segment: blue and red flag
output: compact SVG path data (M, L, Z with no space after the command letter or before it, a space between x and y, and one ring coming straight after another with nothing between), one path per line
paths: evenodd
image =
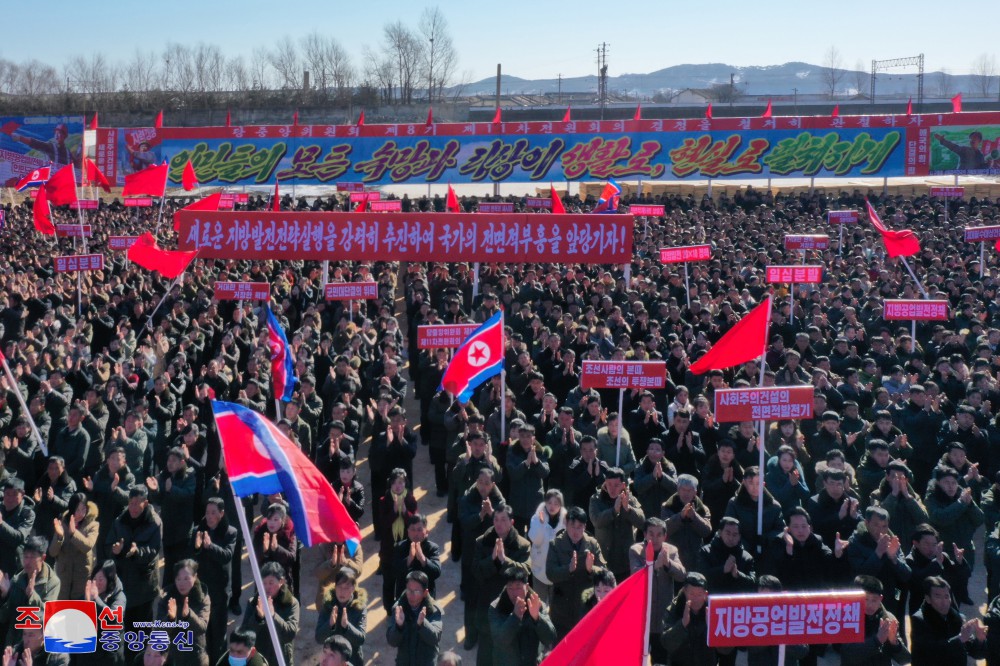
M445 370L439 389L443 389L456 396L459 402L463 404L468 402L476 388L488 379L502 372L505 352L502 309L470 334L456 351Z
M20 192L31 187L37 187L43 185L50 179L51 167L42 167L32 171L19 180L16 186L16 191Z
M284 332L278 320L268 305L267 310L268 337L270 352L270 360L273 386L275 398L286 402L291 401L296 383L294 361L291 350Z
M620 201L621 188L613 179L609 179L601 193L597 206L593 209L592 213L617 213Z
M280 493L288 503L296 534L306 547L324 543L344 543L352 557L360 544L361 535L358 527L349 514L329 482L304 453L275 426L260 414L238 404L213 400L212 405L230 483L236 496L244 497L259 493L266 495Z

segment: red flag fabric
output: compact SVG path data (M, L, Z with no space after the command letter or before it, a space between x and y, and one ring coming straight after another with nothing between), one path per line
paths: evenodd
M960 113L962 110L962 94L958 93L953 97L951 98L952 108L952 113Z
M567 106L562 119L562 122L566 123L571 122L571 107Z
M142 234L127 252L127 259L151 271L158 271L166 278L173 279L184 272L196 255L198 251L173 251L161 249L150 232Z
M709 103L706 108L705 113L705 118L711 120L713 117L713 110L712 105L713 104Z
M185 165L182 175L182 186L185 191L190 191L195 189L198 185L197 175L189 158Z
M106 192L110 193L111 189L110 183L104 174L98 168L95 162L86 157L84 160L85 168L84 172L87 182L99 186Z
M365 114L364 109L362 109L356 124L359 128L360 127L365 125Z
M641 102L639 105L638 103L634 113L633 118L634 121L638 121L641 120Z
M701 374L716 369L721 370L736 366L759 357L765 352L768 344L768 332L770 321L771 297L769 296L734 326L703 356L689 367L694 374Z
M225 124L226 128L231 126L231 111L227 110Z
M429 107L426 121L425 126L429 127L433 126L434 122L433 115L433 111L432 107Z
M168 166L166 162L160 165L154 165L135 173L125 176L125 185L122 192L122 196L144 195L158 197L163 197L168 173Z
M446 211L450 213L456 213L461 212L461 208L456 193L449 183L448 188L446 202Z
M920 252L919 240L912 230L903 230L897 231L886 228L871 203L866 199L866 206L868 217L872 224L881 235L889 257L911 256Z
M837 106L836 104L832 111L831 116L835 118L839 117L839 103Z
M154 124L154 128L163 128L163 112L164 111L160 110L155 119Z
M565 208L560 196L559 197L551 182L550 185L550 193L552 205L552 214L565 214L566 212Z
M33 205L33 221L35 229L39 232L46 235L55 235L55 229L51 219L51 213L48 204L45 186L38 189Z
M89 129L92 130L97 130L98 128L98 114L95 110Z
M279 192L279 185L277 181L275 183L274 192L271 203L271 210L274 212L279 212L281 209L280 197Z
M772 109L772 101L769 99L765 110L761 117L764 118L771 118L773 110Z
M75 173L72 165L66 165L54 173L49 179L44 187L49 203L56 205L68 205L77 201Z
M646 616L648 609L648 579L650 568L644 567L627 578L613 590L579 621L572 631L563 638L543 661L541 666L605 666L609 664L643 664Z
M298 126L299 122L299 115L297 110L296 110L293 115L293 126Z
M494 118L493 116L492 123L495 124L500 124L502 121L502 115L501 108L498 106L495 111Z
M222 192L218 192L184 207L184 210L207 211L218 211L220 202L222 196ZM174 230L180 232L179 219L175 215L174 220Z
M1000 251L1000 240L997 240L994 247L998 251Z
M911 116L913 112L912 98L909 98L907 104L906 110L906 114L907 116Z

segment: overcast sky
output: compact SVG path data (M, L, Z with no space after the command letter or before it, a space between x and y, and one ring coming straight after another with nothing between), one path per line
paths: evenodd
M644 73L677 64L719 62L731 65L772 65L797 60L822 65L829 47L838 47L844 68L853 69L859 61L868 70L872 60L925 54L927 72L946 68L952 74L970 73L978 55L998 53L996 0L965 0L959 6L916 0L904 3L845 0L832 4L784 0L750 3L737 1L620 3L603 0L579 0L569 3L540 0L469 1L443 0L436 5L445 13L460 58L459 71L473 81L495 75L496 63L503 63L504 73L526 78L570 77L596 73L595 49L602 40L608 43L609 74ZM59 0L42 5L20 2L7 3L0 56L17 62L36 58L59 68L71 57L101 49L112 61L125 61L137 48L160 53L168 41L193 44L201 41L215 43L228 55L249 54L256 46L268 46L285 35L297 38L315 29L337 37L358 63L364 45L379 46L384 23L398 19L415 27L425 4L408 0L359 1L301 0L278 2L259 0L170 0L153 3L115 0L87 3Z

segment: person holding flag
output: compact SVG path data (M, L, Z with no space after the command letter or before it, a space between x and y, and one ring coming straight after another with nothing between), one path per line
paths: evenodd
M281 418L283 414L280 402L291 402L297 381L295 375L295 364L291 349L281 324L269 306L267 306L266 313L271 372L277 418Z

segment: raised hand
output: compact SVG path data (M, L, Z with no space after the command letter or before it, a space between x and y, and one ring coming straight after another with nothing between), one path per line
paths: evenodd
M188 617L190 613L189 598L185 596L183 604L181 611L181 617Z
M405 621L404 614L403 610L401 606L395 606L394 617L395 622L398 627L403 627Z
M61 520L57 518L53 520L53 524L54 532L55 536L61 539L64 538L64 531Z
M426 616L426 607L422 607L420 612L417 618L417 626L422 627L424 623Z
M834 554L836 558L840 558L846 550L849 544L849 542L840 538L840 533L838 532L835 537L834 546Z
M585 569L588 574L594 573L593 572L595 561L595 554L591 551L587 551L585 558Z
M172 620L176 619L177 615L177 606L176 599L172 598L168 598L167 607L167 613L168 619Z
M518 620L523 619L524 615L527 610L527 604L523 597L518 597L515 602L514 609L513 611Z
M782 538L783 542L784 540L786 553L789 557L793 554L794 546L794 540L787 527L783 529Z
M682 619L682 623L685 628L689 626L691 619L691 615L692 605L690 600L688 600L685 605Z
M532 592L527 600L527 605L529 614L532 619L537 620L542 606L542 602L538 594Z
M112 547L112 551L114 555L118 555L122 552L124 545L123 539L121 539L114 543Z
M331 608L331 613L329 621L329 626L334 627L338 621L339 617L339 607L335 605Z
M348 625L348 614L346 606L340 614L340 626L345 629Z
M577 553L575 550L572 554L571 559L569 565L569 569L570 573L575 572L578 566L578 560Z

